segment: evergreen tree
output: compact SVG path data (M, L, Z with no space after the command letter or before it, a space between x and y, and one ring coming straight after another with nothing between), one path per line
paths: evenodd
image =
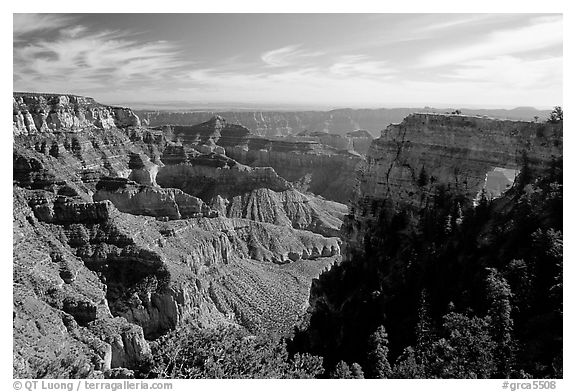
M512 293L508 283L504 277L494 268L489 268L489 273L486 279L487 287L487 294L489 305L489 309L488 314L491 320L491 325L492 335L496 343L496 359L498 376L507 378L510 377L513 351L513 344L512 337L513 321L511 315L511 299Z
M353 363L351 366L351 371L354 379L364 379L364 373L361 366L357 363Z
M330 378L337 379L350 379L355 378L347 363L343 361L340 361L336 366L333 372L331 373Z
M403 352L397 360L394 367L393 376L394 378L411 379L415 379L426 378L425 371L424 367L417 361L416 357L416 353L414 348L410 347L405 348Z
M368 344L369 349L367 357L369 367L366 374L371 378L389 378L392 372L390 364L388 360L388 336L385 327L382 325L369 337Z
M549 116L547 122L552 123L558 123L563 121L563 111L561 106L556 106L552 111Z
M427 173L424 166L422 166L417 182L417 185L420 187L425 187L429 182L428 174Z
M495 367L493 355L495 344L489 332L489 317L481 318L452 312L444 316L443 331L443 337L433 343L427 353L427 360L426 373L428 378L492 378Z
M421 352L431 345L431 343L434 339L434 335L433 331L430 306L430 302L427 290L423 289L420 296L420 302L418 314L418 322L416 328L416 346L417 350Z

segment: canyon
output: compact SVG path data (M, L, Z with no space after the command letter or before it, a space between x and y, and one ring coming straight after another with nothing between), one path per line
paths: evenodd
M228 110L224 111L185 110L173 111L137 110L136 112L141 119L150 126L158 126L167 124L178 125L192 125L207 121L215 115L219 115L233 123L241 125L251 130L254 134L262 136L281 136L294 135L304 132L318 132L343 135L349 132L360 130L366 130L374 137L378 137L381 130L390 124L400 122L408 115L415 112L423 112L440 114L453 112L455 109L447 109L425 107L421 108L409 108L353 109L337 109L326 111L254 111L244 110L232 111ZM519 107L511 110L499 109L469 109L463 108L459 111L465 115L475 115L514 120L532 121L536 115L541 118L546 118L550 112L529 107Z
M281 177L290 182L292 187L304 193L309 193L342 203L347 203L351 196L350 192L358 167L363 161L367 143L372 141L370 137L361 131L347 138L325 134L329 137L308 136L270 137L257 136L245 127L230 123L221 116L215 116L205 122L189 126L167 125L161 127L166 133L174 135L178 142L201 153L212 153L220 157L221 164L225 165L222 154L245 166L240 165L232 170L242 173L247 171L242 167L249 166L252 172L264 173L271 168ZM269 189L282 190L282 185L276 184ZM202 158L188 157L193 160ZM354 149L362 150L364 154Z
M560 368L562 321L560 297L548 297L556 283L553 277L562 275L562 183L563 121L533 122L502 120L473 116L413 113L397 124L391 124L374 140L358 173L357 182L341 231L343 261L313 281L307 314L300 323L294 341L298 350L322 356L327 367L332 368L340 361L360 364L363 369L373 369L372 350L375 331L385 331L387 359L391 368L385 376L406 378L473 377L450 369L454 357L438 355L435 349L470 332L466 327L442 324L450 317L482 317L491 318L491 278L497 273L502 284L500 294L517 308L506 313L510 324L510 342L523 348L508 357L525 358L522 366L531 376L553 374ZM532 272L515 281L512 271L518 263ZM493 199L488 189L491 179L505 192ZM556 239L543 245L539 238L544 232ZM527 286L531 286L533 298L520 297ZM494 336L498 336L501 327L492 325ZM490 369L492 376L505 374ZM503 354L494 353L494 357L499 361ZM539 359L534 363L535 351Z
M13 101L13 185L14 377L108 377L124 369L135 369L151 357L149 342L189 319L199 326L240 325L255 333L262 331L284 333L290 330L306 307L311 280L340 259L339 227L348 208L342 204L300 192L271 167L249 167L225 155L222 147L209 149L209 141L196 145L171 139L169 133L141 126L138 116L129 109L100 105L90 98L62 95L17 93Z
M421 208L432 200L440 187L460 195L463 210L472 208L493 170L529 168L537 173L562 154L562 124L502 120L470 115L399 112L403 120L393 124L376 111L351 111L284 113L136 113L128 108L102 105L90 98L69 95L13 93L13 207L14 377L105 377L139 367L151 357L150 342L189 320L201 327L240 325L252 333L288 334L303 317L320 308L336 311L340 303L331 302L324 282L331 272L364 253L366 238L375 237L380 216Z
M439 187L462 196L463 202L461 208L469 208L485 187L489 174L495 169L518 170L525 166L535 173L544 171L554 159L562 159L563 147L563 131L562 124L515 121L458 115L416 113L408 116L401 123L389 125L371 145L366 161L360 170L354 198L349 205L350 212L342 230L346 233L345 242L351 251L360 252L365 237L383 211L393 214L406 209L413 210L424 207L434 196Z

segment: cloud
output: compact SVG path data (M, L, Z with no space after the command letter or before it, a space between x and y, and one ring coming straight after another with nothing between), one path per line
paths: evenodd
M500 56L489 59L475 59L464 62L454 69L436 73L434 78L413 73L401 68L395 69L386 61L379 61L363 55L339 56L331 66L308 66L297 68L266 68L247 70L224 69L219 67L198 69L188 72L188 77L174 93L179 99L185 100L200 97L205 101L219 101L224 94L227 101L277 104L284 103L341 106L387 106L391 104L420 105L470 105L483 106L498 105L516 106L529 105L541 107L556 105L561 98L562 74L562 58L549 56L536 59L526 59L510 56Z
M61 35L73 38L78 36L82 33L86 32L87 28L85 26L79 25L75 25L77 26L70 27L63 29L59 30Z
M15 40L19 39L23 36L32 33L59 29L70 24L75 18L71 16L66 16L51 14L15 14L13 16L13 35Z
M533 59L522 59L511 56L500 56L495 58L470 60L461 64L454 70L443 75L449 79L471 82L477 82L490 83L501 86L508 86L514 88L526 88L528 92L530 89L548 86L557 86L561 88L562 84L562 57L545 57Z
M561 45L563 41L562 28L562 17L546 17L535 19L535 23L529 26L513 29L496 31L487 35L484 39L478 42L454 48L448 48L433 52L422 57L416 67L425 68L438 67L447 65L456 64L471 60L523 53L552 47Z
M370 60L369 56L361 55L347 55L339 58L337 62L332 65L329 70L333 74L339 76L344 76L391 77L397 71L390 67L388 61L380 61Z
M300 49L301 45L292 45L265 52L261 56L262 61L269 66L274 67L281 67L293 65L298 63L305 59L320 56L324 54L324 52L316 51L318 52L313 52Z
M417 28L415 32L418 33L434 33L443 32L460 28L471 28L469 26L487 23L493 23L495 16L502 17L507 15L481 14L445 14L445 20L438 23L431 23L425 24ZM427 15L426 19L430 19L430 15Z
M174 70L188 64L180 59L177 49L168 42L161 41L142 43L128 37L126 33L114 31L89 32L84 26L78 25L66 27L59 25L60 34L51 39L39 39L28 42L14 42L14 87L20 90L47 91L62 91L63 87L78 93L91 89L114 89L155 80L168 79Z
M229 101L279 104L288 103L340 106L386 106L392 104L438 104L479 105L495 103L502 105L546 105L561 104L562 59L557 46L562 43L561 17L531 17L526 27L497 30L481 25L474 29L486 31L463 46L458 46L457 41L433 40L396 48L341 47L337 45L323 52L311 50L300 45L285 46L253 56L242 48L223 59L208 52L202 54L209 66L194 61L173 43L165 41L142 41L142 36L124 31L94 31L79 23L79 19L48 15L25 15L14 22L15 39L14 44L13 83L16 90L66 92L89 95L101 100L125 101L143 99L151 101L170 100L216 102ZM466 30L465 19L457 18L433 26L433 30L452 35L453 30ZM396 29L394 34L401 35L406 30ZM424 50L436 50L427 55Z

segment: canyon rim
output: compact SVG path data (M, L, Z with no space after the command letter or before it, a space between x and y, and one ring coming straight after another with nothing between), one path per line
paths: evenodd
M139 14L14 14L12 293L12 378L17 379L220 379L224 378L277 379L546 379L548 383L563 380L563 177L562 14Z

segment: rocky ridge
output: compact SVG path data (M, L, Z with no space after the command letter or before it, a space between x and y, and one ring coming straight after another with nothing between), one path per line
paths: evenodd
M339 150L343 150L347 151L356 152L362 155L366 154L373 139L372 135L367 130L355 130L342 135L334 134L326 132L312 131L304 131L299 133L294 136L288 136L294 140L309 141L315 141L321 144L329 146Z
M169 124L187 126L204 122L216 115L221 116L232 123L241 125L251 130L254 134L267 137L295 135L302 132L321 132L342 135L355 130L362 129L367 130L374 138L389 124L401 122L404 118L414 112L449 113L455 109L427 108L392 108L370 109L338 109L327 111L225 111L221 112L207 111L182 111L178 112L162 111L137 111L138 115L151 126L160 126ZM462 107L461 112L466 115L486 115L504 119L532 121L535 115L545 119L549 115L549 111L542 111L531 108L518 108L510 110L466 109Z
M121 368L138 368L150 355L147 339L155 339L187 318L202 326L237 323L255 332L260 330L288 332L306 305L311 279L340 258L340 239L326 236L337 233L345 206L300 193L270 167L249 168L214 150L206 154L171 139L162 131L141 127L130 109L115 110L86 98L71 96L15 94L13 163L14 183L14 377L102 377Z
M13 100L13 135L26 135L38 133L64 130L71 131L78 131L91 127L106 129L117 127L140 126L140 119L134 112L127 108L100 105L92 98L70 95L46 94L14 93Z
M353 150L354 144L358 149L365 150L367 142L371 140L366 134L360 132L346 138L336 135L327 137L333 141L328 141L318 137L263 137L252 134L250 130L238 125L231 124L218 115L205 122L192 126L171 126L170 130L181 145L178 154L186 154L186 148L201 152L227 156L244 165L252 167L253 171L263 173L271 168L281 177L291 183L290 185L302 192L309 192L327 199L344 203L349 200L351 186L354 180L356 168L363 159L362 155ZM331 146L330 143L337 145L344 142L349 150ZM188 161L195 159L203 159L202 157L194 158L188 153ZM227 158L220 157L223 166ZM173 179L180 178L180 174L176 173ZM168 159L175 160L172 154ZM270 189L279 190L277 186ZM173 169L161 169L165 171Z
M383 210L395 212L425 205L439 187L463 196L466 204L461 207L470 206L484 186L489 172L495 168L519 169L523 165L528 165L533 171L541 170L549 164L551 160L562 156L562 124L540 123L503 120L469 116L416 113L409 116L400 123L391 125L382 131L382 135L372 143L365 164L360 169L354 197L350 205L350 214L343 227L345 242L350 250L362 252L362 243L372 224Z

